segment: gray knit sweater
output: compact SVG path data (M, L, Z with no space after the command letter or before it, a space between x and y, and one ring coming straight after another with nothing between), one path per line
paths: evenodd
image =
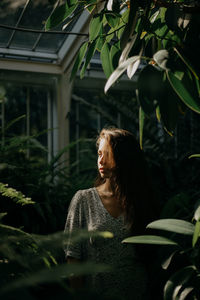
M104 206L95 187L85 190L79 190L74 196L69 207L65 228L65 232L70 233L78 229L86 229L89 231L109 231L113 233L114 238L108 239L99 239L91 238L81 243L74 244L70 242L70 238L65 250L66 255L83 261L91 261L95 263L101 263L110 265L112 267L112 271L108 273L100 273L86 277L87 284L89 288L94 290L103 297L111 295L117 299L146 300L147 276L145 268L137 255L133 244L123 244L120 242L131 234L124 224L124 218L122 215L117 218L111 216Z

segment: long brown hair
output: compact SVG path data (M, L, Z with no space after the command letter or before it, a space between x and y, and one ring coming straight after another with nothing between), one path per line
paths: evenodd
M133 134L126 130L115 128L109 128L101 130L97 140L97 147L98 147L101 139L104 138L110 143L113 153L116 165L116 168L113 181L115 195L122 206L124 210L125 219L128 226L134 234L141 234L144 232L146 225L156 217L156 211L157 209L154 204L154 198L152 186L150 179L149 173L143 151L140 148ZM99 173L94 186L98 186L104 183L105 179L101 178Z

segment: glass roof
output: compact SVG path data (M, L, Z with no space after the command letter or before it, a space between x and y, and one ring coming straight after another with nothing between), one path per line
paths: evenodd
M54 33L44 32L44 23L53 10L56 1L50 0L0 0L0 57L27 60L50 62L54 63L58 62L59 58L58 56L59 52L70 36L66 33L72 30L78 18L74 20L70 24L63 32L62 29L63 24L62 24L53 29Z

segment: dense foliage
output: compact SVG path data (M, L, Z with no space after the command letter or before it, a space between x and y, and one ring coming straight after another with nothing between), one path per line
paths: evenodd
M104 1L91 0L85 1L71 0L57 6L54 12L48 19L46 23L46 30L51 29L63 22L63 28L67 28L71 21L79 16L84 9L87 9L92 15L89 27L88 38L82 45L76 59L72 72L72 78L80 68L80 77L83 77L91 59L96 51L100 51L100 56L104 72L108 80L105 86L105 93L112 86L125 71L131 80L141 63L143 67L139 74L137 82L138 97L140 105L140 120L141 136L145 118L155 112L157 117L169 134L173 135L177 122L178 116L183 113L189 108L200 114L199 94L200 96L199 74L200 62L198 53L200 45L199 30L199 22L200 7L198 1L190 0L180 0L176 1L170 0L146 0L148 1L132 0L128 1L122 0L114 0Z

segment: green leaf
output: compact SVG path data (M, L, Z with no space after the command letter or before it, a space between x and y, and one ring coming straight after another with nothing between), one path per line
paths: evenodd
M167 77L172 87L177 94L184 103L191 109L198 113L200 113L200 103L199 99L194 98L191 94L190 91L188 91L182 82L183 81L178 80L176 76L170 71L166 71L167 75Z
M88 9L87 10L91 13L96 6L97 4L97 0L87 0L82 2L84 2L84 7Z
M116 69L118 65L120 56L121 54L120 46L120 42L116 42L118 43L113 44L110 51L110 55L112 63L113 68Z
M129 243L142 244L146 244L163 245L174 245L178 246L178 244L172 240L169 239L161 236L148 235L145 235L141 236L135 236L129 237L123 240L122 243Z
M195 225L195 227L192 241L192 245L194 248L199 238L200 234L200 221L197 221Z
M85 42L81 47L76 58L73 68L71 72L70 80L72 80L75 76L77 72L80 67L82 62L87 50L88 44L88 42Z
M195 267L193 266L188 266L183 268L171 276L169 280L167 282L164 288L164 300L180 299L178 297L179 292L183 286L192 276L195 272Z
M191 155L188 157L189 159L194 158L200 158L200 154L194 154L192 155Z
M139 56L135 56L131 57L119 65L117 68L111 75L107 81L104 89L105 93L108 91L108 90L124 72L127 69L128 65L136 61L141 57Z
M141 106L139 108L139 136L140 146L141 150L143 148L142 143L143 145L143 132L144 126L145 114Z
M52 14L47 20L45 24L45 30L48 30L55 27L64 21L67 17L71 15L76 8L78 4L78 2L73 0L73 1L71 0L70 3L71 4L67 4L70 2L68 1L64 4L56 8Z
M98 42L98 38L97 40L95 40L89 45L88 50L87 52L85 61L80 73L80 77L81 79L83 78L88 65L95 52L97 43Z
M110 27L114 28L118 25L119 21L119 17L117 16L113 13L106 13L105 16L107 21L110 26Z
M95 15L90 22L89 29L89 41L93 41L99 34L101 30L102 26L102 17L103 19L102 15Z
M113 71L112 60L111 62L110 51L110 46L109 44L105 42L103 47L102 48L100 56L102 64L103 70L107 78L110 76Z
M186 235L193 235L194 231L194 225L191 223L183 220L177 219L161 219L156 221L155 221L147 225L147 228L149 228L163 230Z
M193 220L200 221L200 204L195 211L194 216L193 218L195 219Z
M96 46L96 51L97 49L100 53L101 51L101 50L105 42L105 35L103 35L104 31L104 28L102 23L101 27L101 31L100 29L98 40Z

